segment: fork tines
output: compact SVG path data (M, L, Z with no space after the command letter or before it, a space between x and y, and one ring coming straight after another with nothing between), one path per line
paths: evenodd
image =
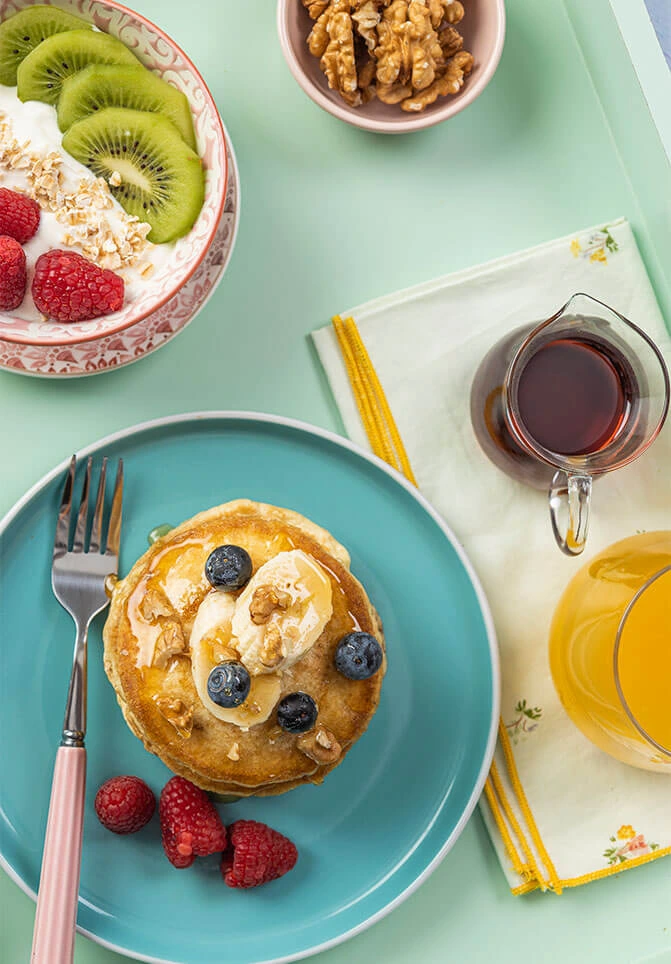
M84 552L101 553L114 557L118 556L122 513L123 473L123 460L119 459L117 469L108 524L106 545L103 549L103 520L105 505L106 476L108 459L103 457L101 466L95 505L91 522L88 548L86 548L86 537L88 522L88 508L93 462L93 457L88 457L71 549L70 548L71 511L77 460L74 454L71 459L64 486L57 524L54 547L54 556L59 556L69 551L80 553Z

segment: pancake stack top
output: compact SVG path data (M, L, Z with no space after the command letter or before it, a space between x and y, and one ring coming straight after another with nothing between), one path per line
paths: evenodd
M293 511L239 499L196 515L156 542L115 587L104 632L105 668L129 727L172 771L213 793L238 796L279 794L304 783L319 783L339 763L367 727L378 705L385 665L367 679L350 679L335 667L336 650L342 638L356 631L374 636L385 652L381 623L361 583L349 572L349 553L328 532ZM243 588L228 592L211 586L204 569L212 551L226 544L242 548L251 558L251 577ZM242 665L251 687L242 704L230 707L217 704L207 684L214 669L232 661ZM278 707L289 695L305 693L316 709L316 721L303 732L291 732L278 722Z

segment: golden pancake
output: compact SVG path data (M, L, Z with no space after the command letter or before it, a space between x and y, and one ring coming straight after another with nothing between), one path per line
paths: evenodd
M114 588L104 634L104 665L127 723L135 735L173 771L209 791L243 796L278 794L305 783L320 783L364 732L377 707L386 664L368 680L349 680L334 667L336 645L345 634L359 630L375 636L384 650L381 622L363 587L349 571L349 553L328 532L291 510L239 499L198 514L157 541ZM205 564L212 550L227 544L244 548L252 559L252 576L247 586L233 593L212 587L205 576ZM213 704L206 686L210 670L228 660L241 661L251 676L251 689L245 701L233 710ZM318 716L314 728L297 736L277 723L277 703L296 691L309 694L317 704Z

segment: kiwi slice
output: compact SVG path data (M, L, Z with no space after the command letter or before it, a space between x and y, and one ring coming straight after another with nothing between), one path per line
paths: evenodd
M164 115L176 126L184 140L192 149L196 149L196 144L190 107L187 98L183 93L143 67L138 66L93 64L64 80L57 108L59 129L64 132L74 123L93 113L108 107L122 107Z
M122 42L107 34L80 29L54 35L43 41L22 61L17 70L18 97L23 101L36 100L51 104L57 104L63 80L93 63L140 65L139 61Z
M80 19L55 7L39 4L27 8L10 17L0 25L0 84L13 87L17 82L17 68L26 56L44 40L55 34L67 31L81 29L91 30L91 25Z
M199 156L183 141L177 128L167 118L126 108L108 107L73 124L63 137L62 146L76 159L109 182L116 171L121 178L121 184L109 186L113 194L127 212L150 224L152 229L148 236L150 242L159 243L175 240L188 232L198 216L204 200L204 173Z

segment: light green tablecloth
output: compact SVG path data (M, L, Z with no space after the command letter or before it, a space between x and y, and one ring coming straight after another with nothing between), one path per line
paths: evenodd
M555 37L568 31L560 0L508 0L509 33L502 63L494 82L478 102L447 125L411 137L389 140L350 129L324 114L305 97L288 74L275 36L273 0L203 0L191 8L174 0L135 0L135 7L162 26L193 56L209 83L231 133L242 172L243 212L237 247L222 287L197 321L171 344L131 368L107 375L58 384L0 373L0 513L5 511L46 470L80 446L116 429L156 416L193 409L252 408L296 416L333 429L340 424L304 336L338 308L569 232L577 227L622 214L635 220L636 205L605 131L582 121L584 103L594 92L576 87L565 65L579 57L577 50L556 51ZM671 866L666 861L560 896L511 897L478 814L441 867L409 901L363 936L322 956L325 964L421 961L425 964L512 964L567 961L616 964L671 961ZM29 958L34 906L12 883L0 874L0 960L5 964L23 964ZM575 143L587 139L600 166L599 176L586 179L579 165L566 164L566 127ZM79 937L76 964L112 964L122 959ZM541 81L561 73L566 97L560 106Z

